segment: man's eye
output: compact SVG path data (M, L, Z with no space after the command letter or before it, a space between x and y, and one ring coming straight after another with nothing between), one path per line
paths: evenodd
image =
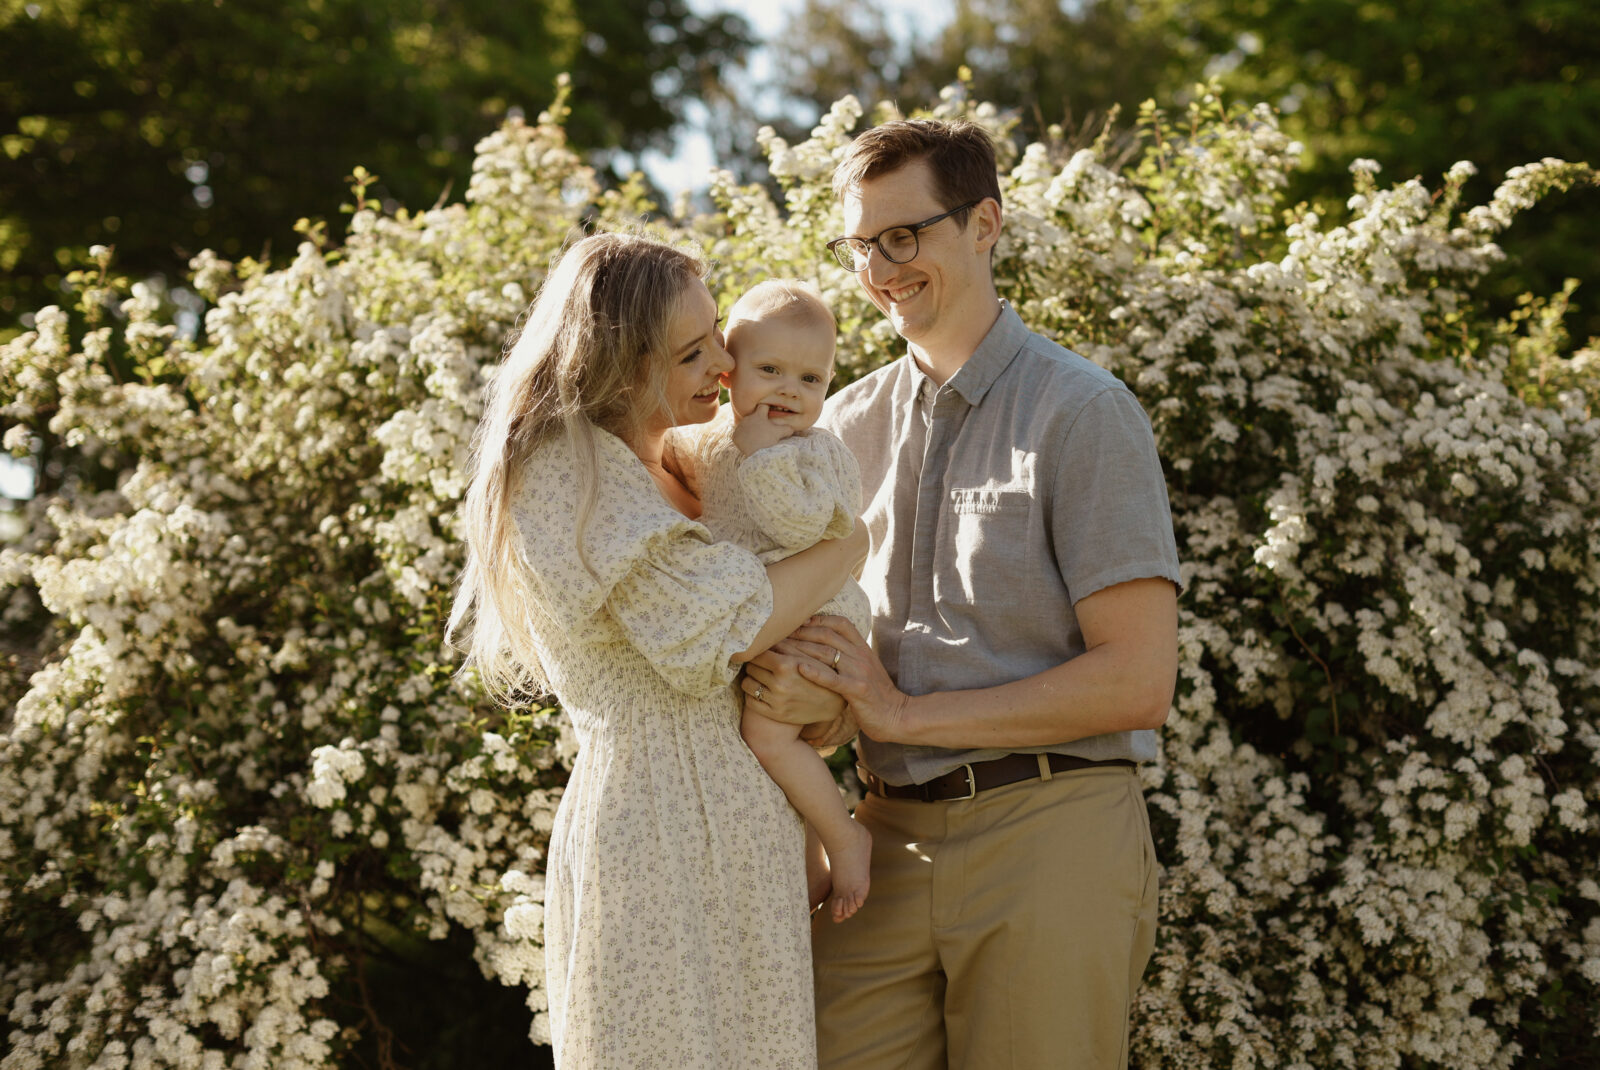
M879 239L881 244L898 252L908 250L916 246L916 234L908 228L897 228L883 234Z

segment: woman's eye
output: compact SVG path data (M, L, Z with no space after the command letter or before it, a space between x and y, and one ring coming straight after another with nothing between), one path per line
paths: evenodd
M697 348L687 355L681 362L683 364L689 364L693 362L701 356L702 350Z

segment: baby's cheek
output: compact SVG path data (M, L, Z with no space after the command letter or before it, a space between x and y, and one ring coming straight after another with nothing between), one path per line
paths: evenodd
M749 397L747 391L741 388L737 381L725 384L729 390L729 401L736 419L742 419L750 415L754 410L757 400Z

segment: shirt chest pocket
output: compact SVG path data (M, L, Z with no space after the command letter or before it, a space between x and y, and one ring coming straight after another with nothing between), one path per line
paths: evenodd
M954 589L938 592L942 598L976 604L1025 598L1031 541L1030 524L1033 501L1027 490L983 487L952 489L949 493L949 528L953 561Z

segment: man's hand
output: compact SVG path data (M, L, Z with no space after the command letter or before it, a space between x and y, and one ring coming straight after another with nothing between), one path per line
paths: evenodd
M797 667L803 678L841 696L848 704L847 714L873 739L884 742L905 741L911 697L899 690L875 653L851 623L843 616L823 615L814 617L790 636L788 642L805 644L802 648L809 655Z
M738 418L731 439L742 456L747 456L793 435L796 429L771 417L769 404L761 403L747 416Z
M801 739L817 750L825 757L831 755L837 748L853 741L858 735L860 730L855 717L846 705L839 717L829 722L819 722L806 726L800 733Z

